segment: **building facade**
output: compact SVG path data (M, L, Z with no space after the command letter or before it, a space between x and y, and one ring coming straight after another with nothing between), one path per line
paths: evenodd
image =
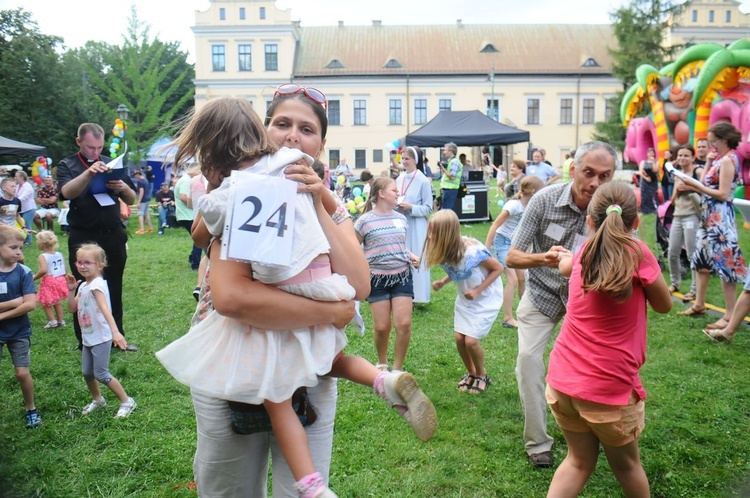
M620 110L609 107L608 100L623 86L612 74L609 49L616 44L610 25L468 25L459 21L449 25L386 26L375 19L370 26L306 26L292 19L292 11L277 9L273 0L212 0L208 10L196 12L194 31L196 40L196 108L209 99L229 95L247 98L262 116L279 83L293 82L321 90L328 98L329 130L324 161L334 166L343 158L358 169L367 168L376 173L388 168L390 160L386 145L418 129L442 110L479 110L501 122L530 132L531 142L495 149L495 162L506 164L513 158L527 159L532 148L545 148L550 162L559 166L569 150L590 139L595 123ZM713 5L714 19L731 19L741 31L746 21L735 0L708 0L693 2L697 23L683 23L693 31L679 31L673 21L674 40L699 40L697 24L709 25L708 17ZM479 149L463 150L478 165ZM434 164L439 151L427 151ZM720 4L733 13L718 13Z

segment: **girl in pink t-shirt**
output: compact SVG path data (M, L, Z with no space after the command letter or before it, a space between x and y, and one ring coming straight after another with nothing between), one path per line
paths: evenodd
M548 497L575 497L581 492L596 465L601 444L615 475L627 496L649 497L649 482L640 461L638 442L645 421L644 400L646 396L638 372L645 361L647 301L657 313L668 313L672 305L671 296L656 260L646 245L632 234L638 225L636 197L629 186L612 182L599 187L589 203L587 222L591 230L590 237L576 254L562 254L559 266L561 273L570 277L567 313L549 360L546 398L568 444L568 454L557 470L549 488Z

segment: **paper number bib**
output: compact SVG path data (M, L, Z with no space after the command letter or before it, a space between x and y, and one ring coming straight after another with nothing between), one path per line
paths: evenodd
M222 238L221 258L281 266L290 266L292 262L292 242L294 230L296 193L297 183L281 178L275 178L242 171L233 171L230 180L230 201Z

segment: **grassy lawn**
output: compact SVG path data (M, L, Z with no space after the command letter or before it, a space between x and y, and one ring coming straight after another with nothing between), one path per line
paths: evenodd
M79 411L90 400L80 373L80 362L72 327L44 331L45 316L40 308L31 315L34 330L32 372L44 425L35 431L24 429L22 397L6 351L0 368L0 496L8 498L105 496L171 497L196 496L186 485L192 481L192 459L195 448L195 424L188 389L174 381L159 364L153 353L185 332L196 303L191 294L196 277L186 261L190 245L186 231L172 228L164 235L133 235L129 243L129 259L125 275L125 325L127 338L142 349L137 353L113 353L110 369L139 404L131 418L115 421L116 402L84 418ZM452 330L455 286L448 286L414 311L414 333L405 368L414 373L437 407L440 425L434 440L421 444L398 416L364 387L340 381L331 481L332 488L342 497L515 497L544 496L554 471L535 469L525 461L522 438L522 415L515 380L516 333L497 324L485 342L487 369L494 382L485 395L473 396L458 392L455 386L463 370L454 346ZM692 318L674 315L684 307L678 303L669 315L650 314L648 360L641 374L648 393L647 424L641 442L642 459L655 497L704 497L747 496L750 447L750 334L740 333L731 345L711 343L699 330L716 317ZM582 496L591 497L621 496L618 485L603 457ZM376 361L370 327L363 338L352 333L347 351ZM553 449L558 464L566 450L563 437L550 416L549 426L556 443ZM638 233L655 249L653 216L646 216ZM489 223L464 225L463 232L484 241ZM710 303L721 304L718 281L711 280ZM36 270L36 247L27 248L26 260ZM742 245L750 254L750 230L741 230ZM490 188L493 213L500 211ZM371 323L367 304L362 306L366 322ZM61 237L62 250L67 253L67 241Z

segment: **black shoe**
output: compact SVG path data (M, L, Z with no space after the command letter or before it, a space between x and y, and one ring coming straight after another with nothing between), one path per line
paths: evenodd
M196 301L199 301L200 295L200 287L198 286L196 286L192 293Z

